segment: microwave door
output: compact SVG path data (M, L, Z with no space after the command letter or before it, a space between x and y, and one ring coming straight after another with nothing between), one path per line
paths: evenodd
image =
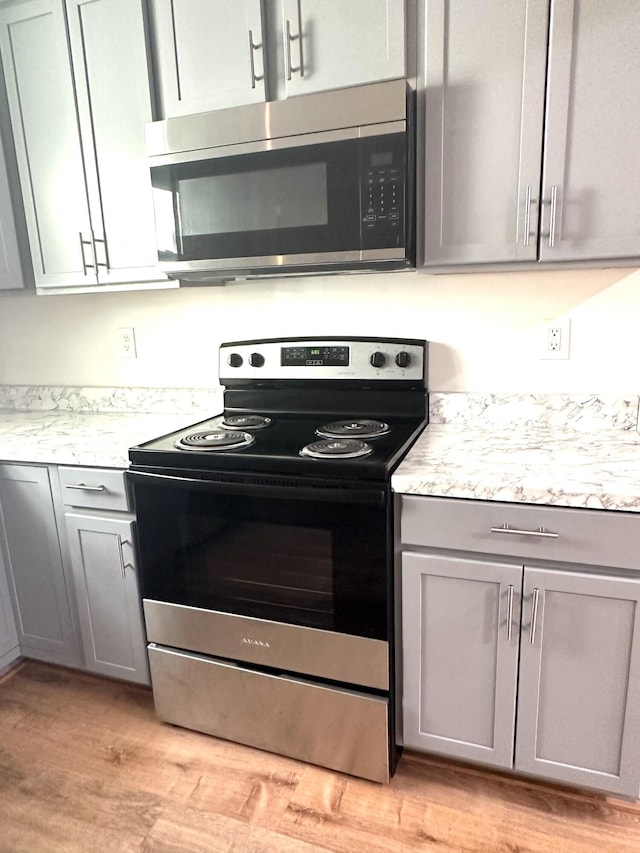
M379 217L392 202L399 211L403 202L404 134L391 134L382 137L344 140L228 154L182 160L173 154L169 163L151 167L160 265L167 272L181 278L191 274L245 270L249 274L264 270L284 272L301 267L358 264L368 256L372 259L406 258L403 217L396 213L392 228L380 229ZM389 177L388 186L380 186L380 170ZM379 215L372 215L372 204Z

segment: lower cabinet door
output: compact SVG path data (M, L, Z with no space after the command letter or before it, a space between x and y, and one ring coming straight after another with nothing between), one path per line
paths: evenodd
M54 510L49 469L41 466L2 464L0 468L0 548L4 548L4 559L11 596L13 601L17 634L21 653L25 656L73 667L80 666L82 661L77 643Z
M9 595L9 591L1 548L0 550L0 674L14 660L19 657L20 653L18 645L18 640Z
M593 788L618 795L637 798L640 788L640 580L572 572L560 572L525 568L515 769L573 785Z
M128 516L124 518L110 518L72 513L66 513L66 521L83 644L87 669L96 673L145 684L149 683L148 663L133 545L133 520Z
M513 767L513 754L520 615L521 566L463 559L430 554L404 553L402 558L403 742L405 746L506 768Z

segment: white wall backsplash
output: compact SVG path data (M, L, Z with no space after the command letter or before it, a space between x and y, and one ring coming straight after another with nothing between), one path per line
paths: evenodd
M640 339L637 328L640 315L640 269L540 271L437 276L407 273L268 280L174 290L37 297L24 295L0 298L0 384L211 388L217 384L217 349L221 341L296 335L377 335L424 338L430 341L429 385L433 391L566 392L634 393L639 391ZM542 320L560 316L571 317L571 358L565 361L540 360ZM122 326L135 328L138 359L119 359L114 332Z

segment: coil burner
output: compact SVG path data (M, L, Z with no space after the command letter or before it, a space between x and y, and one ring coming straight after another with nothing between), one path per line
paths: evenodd
M255 442L255 438L249 433L241 431L233 431L217 429L201 432L192 433L175 441L175 447L182 450L197 451L221 451L240 448L248 446Z
M356 458L368 455L374 449L364 442L356 439L339 439L331 438L314 442L302 448L299 455L320 459L343 459Z
M356 419L338 421L327 424L317 429L316 433L320 436L329 438L342 437L372 438L390 433L390 428L388 424L377 420L356 418Z
M272 419L265 416L254 414L243 414L239 415L233 415L225 416L220 425L223 429L246 430L257 430L268 426L272 423Z

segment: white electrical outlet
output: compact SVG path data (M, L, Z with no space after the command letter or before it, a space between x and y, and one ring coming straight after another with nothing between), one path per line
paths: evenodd
M136 359L137 355L135 339L135 332L133 327L122 327L117 329L117 347L120 358Z
M543 325L540 358L543 359L569 359L570 331L570 318L556 318L545 320Z

